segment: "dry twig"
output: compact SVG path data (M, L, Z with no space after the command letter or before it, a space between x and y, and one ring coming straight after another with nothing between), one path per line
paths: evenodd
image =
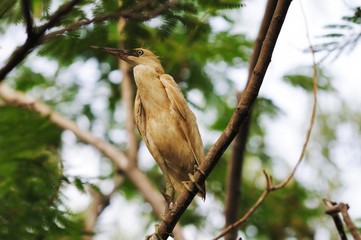
M327 210L324 212L329 215L333 218L336 227L342 240L347 240L347 238L340 218L339 213L341 213L346 226L355 240L361 240L361 236L352 220L351 219L348 213L349 208L348 204L340 203L338 204L334 202L332 202L326 199L323 199L324 204L327 206Z

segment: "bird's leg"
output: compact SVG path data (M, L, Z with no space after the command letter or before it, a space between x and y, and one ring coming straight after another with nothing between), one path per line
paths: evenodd
M164 160L158 165L163 173L165 181L166 187L166 192L164 193L162 193L166 201L167 205L163 216L162 217L166 216L167 213L171 203L173 200L175 192L174 193L174 188L170 179L169 173Z
M203 176L207 176L206 175L204 171L200 169L198 165L194 165L194 170L195 168L194 172L197 171L201 172L199 173L202 174Z

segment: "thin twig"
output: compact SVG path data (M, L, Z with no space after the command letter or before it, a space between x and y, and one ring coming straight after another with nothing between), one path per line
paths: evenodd
M53 38L68 32L72 31L81 27L96 23L103 22L109 20L117 20L121 17L140 21L144 21L154 17L162 13L171 7L177 4L179 0L174 0L166 3L155 9L151 11L143 13L136 13L142 10L149 4L150 4L156 1L155 0L147 1L141 2L137 5L131 9L122 10L117 12L101 14L91 19L77 22L68 25L63 28L45 35L40 42L45 42Z
M60 19L69 13L74 7L76 5L82 1L83 0L73 0L59 7L57 11L53 13L45 24L39 27L38 34L41 36L48 30L52 28L56 24L60 21Z
M28 37L24 44L16 50L8 60L7 64L0 69L0 82L4 80L7 74L26 58L27 55L37 46L49 40L50 39L89 24L96 23L108 20L116 20L121 16L135 20L143 21L154 17L162 13L178 3L179 0L168 1L157 8L151 11L141 13L137 13L144 9L149 4L157 1L151 0L141 2L132 8L113 13L102 14L90 20L79 21L69 25L59 30L49 33L45 35L46 31L50 30L60 19L71 11L75 5L79 3L82 0L73 0L59 7L59 9L49 18L48 22L38 28L31 37Z

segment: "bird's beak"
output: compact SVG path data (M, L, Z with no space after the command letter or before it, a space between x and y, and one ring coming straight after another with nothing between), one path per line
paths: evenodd
M91 46L91 48L98 49L102 51L116 56L124 60L126 60L126 59L128 55L127 51L124 50L111 48L105 47Z

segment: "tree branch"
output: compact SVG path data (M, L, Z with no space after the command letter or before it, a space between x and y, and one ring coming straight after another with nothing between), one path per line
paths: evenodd
M323 199L324 204L327 206L326 214L330 215L332 217L335 224L337 230L341 238L341 240L347 240L347 237L343 226L342 221L338 213L339 213L339 209L338 211L334 211L335 207L338 204L330 201L326 199Z
M313 68L313 94L314 100L311 118L309 127L307 131L306 137L300 156L295 166L292 171L289 175L284 181L274 187L273 183L272 178L267 175L265 171L264 172L266 178L267 186L255 204L248 211L243 217L236 222L228 226L222 233L217 236L214 240L216 240L228 233L232 229L236 227L247 220L250 215L260 206L267 196L271 191L275 191L284 187L293 177L304 156L310 137L313 126L316 113L317 97L317 68L315 58L315 52L311 43L308 33L307 24L305 20L307 38L309 42L309 46L312 54ZM277 4L276 10L273 16L276 16L279 5ZM272 21L270 27L270 29L272 25Z
M136 138L135 129L135 120L133 110L134 95L133 82L131 75L131 68L128 63L120 59L118 59L119 68L122 73L123 77L121 84L121 94L123 102L123 105L125 109L126 119L126 128L128 135L128 149L127 154L129 161L130 167L137 166L137 158L139 145ZM121 36L123 30L126 23L125 18L120 18L118 24L118 32ZM122 40L119 44L119 49L125 49L124 42Z
M121 17L140 21L144 21L159 15L171 7L177 4L179 0L168 1L168 2L153 10L148 12L142 13L136 13L136 11L140 11L148 5L157 1L153 0L141 2L137 5L131 9L122 10L117 12L101 14L91 19L77 22L71 24L63 28L56 31L50 33L44 36L41 41L45 42L53 38L86 25L97 23L109 20L117 20Z
M96 224L98 217L110 203L110 199L113 195L118 189L124 180L125 176L122 174L117 174L114 179L114 185L113 189L108 195L104 195L92 189L89 189L90 193L92 197L92 201L89 205L85 213L84 224L83 232L86 233L83 237L83 240L89 240L93 239L94 228Z
M226 227L234 222L238 219L239 211L239 205L242 192L241 190L242 176L242 169L246 152L246 146L250 127L253 108L251 108L249 116L241 126L233 142L231 155L228 169L225 208L225 227ZM277 4L277 0L268 0L262 22L255 42L253 48L253 53L249 65L249 72L246 86L248 86L251 79L252 73L258 60L262 45L264 40ZM235 228L225 236L225 240L232 240L237 238L237 229ZM237 96L238 103L239 102L242 94L238 91Z
M230 157L230 161L228 165L227 176L226 188L225 209L225 227L226 227L235 222L239 217L239 206L242 193L241 185L242 183L242 172L244 160L245 159L246 147L250 126L251 120L250 122L251 117L250 115L240 127L238 132L232 144L232 149ZM237 238L237 229L235 228L225 236L225 240L233 240ZM239 103L241 96L241 92L237 92L237 99ZM251 116L252 109L250 113Z
M23 61L28 54L38 45L41 38L45 32L47 30L52 27L58 22L60 18L67 14L80 0L73 0L59 7L59 9L50 17L49 21L42 26L37 29L33 29L33 32L30 36L29 33L27 39L23 45L15 50L11 56L8 60L6 65L0 69L0 82L4 80L7 74L14 68L22 61ZM30 12L29 16L25 16L27 23L27 30L30 24L29 20ZM28 0L24 0L24 8L28 5ZM26 15L29 13L25 13ZM25 11L28 12L28 10Z
M263 43L259 58L252 74L251 80L241 97L241 101L236 108L234 113L228 125L220 137L208 152L200 167L201 171L205 173L201 175L200 171L196 171L194 175L195 180L198 185L203 185L205 181L237 133L240 125L244 122L249 113L251 108L257 97L265 74L271 59L274 48L280 31L287 13L290 4L293 0L280 0L277 5L275 13L272 20L264 42ZM198 191L194 183L189 184L190 191L184 190L177 200L171 207L160 226L158 231L162 239L167 239L174 226L187 208Z
M52 38L81 27L87 25L108 20L116 20L120 17L129 18L141 21L147 20L156 16L162 13L171 7L177 4L179 0L168 1L154 10L143 13L136 13L144 8L157 0L152 0L144 1L139 3L131 9L129 9L117 12L100 15L90 20L76 22L56 31L49 33L45 35L45 32L53 27L60 19L62 17L70 12L74 6L82 0L73 0L59 7L59 9L49 18L48 22L38 28L30 38L29 36L23 45L13 52L12 56L8 60L6 65L0 69L0 82L3 81L7 74L13 69L37 46L47 41Z
M343 217L344 223L345 221L346 226L355 240L361 240L361 236L352 220L351 219L348 213L349 208L348 204L340 203L338 204L334 202L332 202L326 199L323 199L323 201L327 207L327 210L324 212L329 215L333 218L337 229L342 240L347 240L346 234L345 234L341 220L339 216L339 213L341 213Z
M163 196L155 189L146 176L139 168L135 167L129 168L128 160L126 156L112 145L96 137L89 131L80 129L75 122L63 116L55 111L45 104L35 100L18 91L12 89L3 83L0 83L0 96L7 104L16 106L21 105L26 107L33 111L39 112L42 116L49 116L50 121L55 123L60 127L72 131L79 139L85 143L92 145L100 151L104 155L110 159L115 165L117 167L122 170L125 174L133 183L148 203L149 202L152 206L154 211L160 220L166 205ZM177 226L174 231L175 236L182 236L178 239L183 239L180 226Z
M30 0L22 0L22 7L24 15L26 25L26 29L28 37L31 37L33 33L33 20L31 12L31 5Z

